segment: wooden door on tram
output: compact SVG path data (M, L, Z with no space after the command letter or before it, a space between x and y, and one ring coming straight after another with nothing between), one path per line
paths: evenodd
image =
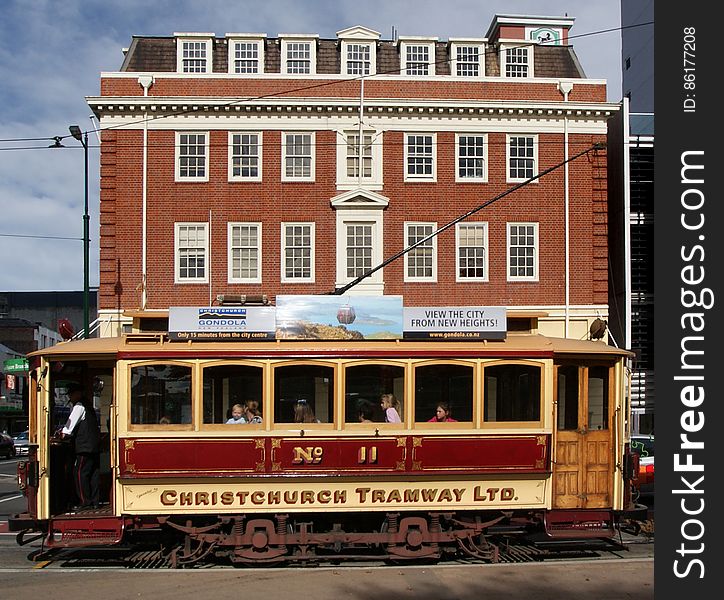
M563 363L556 366L556 387L555 392L557 400L556 423L556 435L553 470L553 507L561 509L596 508L611 506L612 494L613 468L612 425L614 421L611 416L615 408L611 397L613 368L598 365L584 366Z

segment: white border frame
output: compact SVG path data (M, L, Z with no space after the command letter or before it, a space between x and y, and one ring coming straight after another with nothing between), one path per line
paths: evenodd
M514 222L506 222L506 282L539 282L540 249L539 226L539 222L516 221ZM533 226L534 230L534 276L510 276L511 226Z
M535 77L534 66L534 48L536 42L525 40L516 40L504 42L500 41L499 50L500 78L514 80L523 80L530 79ZM507 65L507 58L506 49L524 48L528 48L528 73L526 77L510 77L506 75Z
M533 160L534 162L533 177L540 173L538 145L538 134L524 133L510 133L506 134L506 161L505 165L506 173L506 183L515 183L524 182L531 178L527 177L521 178L515 178L511 177L510 166L510 137L528 137L533 138ZM536 179L531 182L537 184L540 179Z
M228 56L227 69L229 74L241 77L255 77L264 73L265 65L265 34L252 35L248 34L227 34L226 36L228 47ZM238 73L234 71L235 55L235 43L251 43L256 44L258 55L258 73Z
M428 283L437 283L438 267L438 262L437 258L438 254L437 239L437 235L431 238L432 246L432 277L412 277L408 275L409 258L410 252L405 253L404 260L403 282ZM437 222L411 221L404 221L403 226L403 248L407 248L409 244L408 235L408 227L413 226L431 226L433 234L438 228Z
M486 76L485 62L486 52L486 40L481 39L477 40L450 39L450 76L457 77L464 79L478 80ZM477 77L457 74L457 49L460 47L477 47L479 52L479 73Z
M423 131L403 131L403 137L404 150L403 155L403 182L409 182L433 183L437 182L437 132ZM432 136L432 175L409 175L407 171L408 151L409 146L408 139L409 135L420 136Z
M316 275L316 223L313 221L281 221L280 226L280 282L290 284L311 284L315 283ZM286 257L285 252L286 248L285 241L286 234L284 229L288 226L310 226L310 232L311 247L310 258L310 278L304 278L286 277Z
M279 34L281 58L280 73L283 75L295 77L302 76L316 75L317 57L317 43L318 35ZM306 42L310 44L310 73L289 73L287 70L287 43L303 43Z
M174 34L176 37L176 72L181 75L186 76L192 76L205 75L213 72L213 46L212 41L215 35L211 34L193 34L188 33L184 34ZM206 69L202 72L185 72L183 69L183 42L204 42L206 46Z
M192 222L182 221L180 222L174 222L174 284L209 284L210 259L209 242L209 222ZM206 232L204 249L205 255L205 261L204 278L180 278L180 264L179 241L179 227L202 226Z
M425 38L423 37L417 38L410 36L411 37L399 38L400 56L400 76L419 78L417 77L422 77L435 76L436 72L436 46L437 38ZM424 75L407 73L407 46L428 46L429 52L428 73Z
M372 134L371 156L372 160L372 178L348 177L346 165L347 155L347 135L352 134L356 135L360 132L358 126L351 125L347 128L336 129L338 143L336 157L336 185L338 190L349 190L361 187L365 189L382 190L383 186L383 131L377 129L363 128L363 135Z
M180 130L175 132L175 182L180 183L188 183L209 182L210 149L210 132L205 130ZM204 135L205 139L204 145L205 151L205 173L204 177L182 177L180 174L180 158L181 154L180 150L181 145L180 140L181 135Z
M262 242L262 222L245 222L229 221L227 224L227 282L230 284L258 284L262 283L262 251L263 247ZM232 228L239 226L255 226L257 230L257 249L258 253L257 258L258 266L257 270L258 274L256 278L233 277L232 272Z
M488 134L481 132L459 132L455 134L455 183L488 183L489 161ZM460 137L483 137L484 161L484 174L482 178L474 177L461 177L459 173L460 145Z
M488 221L471 221L463 223L457 223L455 227L455 254L454 258L455 278L456 283L478 283L490 281L489 260L490 253L489 236L490 225ZM478 227L484 226L484 266L485 276L481 278L479 277L460 277L459 251L460 247L460 227L470 227L472 226Z
M356 39L351 38L347 39L341 39L341 46L340 55L341 60L340 67L341 75L352 77L368 77L376 74L376 55L377 45L376 40ZM347 72L347 65L348 59L347 52L349 44L360 45L366 45L370 46L370 73L365 75L351 74Z
M315 182L316 172L316 136L314 131L296 130L283 130L281 133L281 182L307 182L311 183ZM286 175L286 135L311 135L311 154L310 177L295 177Z
M336 286L343 286L355 279L351 277L347 277L346 272L347 247L346 240L346 226L357 223L371 223L373 227L372 268L382 263L383 259L384 231L383 212L382 207L365 209L357 208L337 208L336 213ZM363 294L382 295L384 290L383 268L363 280L347 293L356 294Z
M263 143L263 132L255 130L228 130L228 150L227 154L228 166L228 182L261 182L263 175L262 171ZM258 135L258 175L254 177L233 176L233 156L232 152L234 135L254 135Z

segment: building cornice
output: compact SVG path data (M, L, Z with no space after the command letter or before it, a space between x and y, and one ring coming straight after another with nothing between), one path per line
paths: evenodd
M351 98L299 98L231 99L227 97L143 97L135 96L121 97L85 97L88 104L96 115L116 116L135 115L146 112L158 114L171 113L225 114L252 113L270 114L299 113L310 115L357 114L359 110L359 100ZM364 110L366 115L416 115L421 117L444 116L480 116L548 118L571 117L607 119L620 109L619 103L488 100L366 98Z

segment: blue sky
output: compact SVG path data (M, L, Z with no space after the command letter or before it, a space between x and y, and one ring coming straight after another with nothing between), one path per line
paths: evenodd
M384 39L391 38L393 25L399 35L430 35L445 39L452 37L483 37L495 13L575 17L571 40L587 77L608 80L608 101L621 100L621 32L584 35L621 26L619 0L600 0L593 2L546 0L337 0L155 0L0 0L0 217L0 291L42 291L83 290L82 222L84 195L83 147L71 137L62 140L65 148L48 149L52 136L68 136L68 125L77 124L85 131L94 128L85 97L99 95L100 72L118 71L123 59L122 48L129 46L133 35L171 35L176 31L211 31L220 36L235 31L264 32L273 37L281 32L318 33L321 37L334 38L336 31L359 24L381 32ZM90 286L98 285L98 145L94 133L89 134L90 186ZM76 239L45 239L51 237Z

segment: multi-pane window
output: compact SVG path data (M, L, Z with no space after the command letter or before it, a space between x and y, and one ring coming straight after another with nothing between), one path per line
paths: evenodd
M231 41L232 51L231 58L232 72L239 74L252 74L261 72L260 51L260 42L256 41Z
M538 223L508 223L508 280L537 280L537 253Z
M230 159L230 170L229 179L258 180L261 178L261 166L260 162L261 152L261 135L258 133L229 133Z
M406 134L406 179L427 179L431 180L435 178L435 140L434 135L428 134Z
M208 66L208 57L207 55L209 47L207 41L189 41L181 41L181 69L183 73L205 73L209 71Z
M314 223L283 223L282 228L282 240L283 266L282 281L313 281L314 273Z
M177 179L207 180L207 158L206 147L207 133L177 133Z
M433 233L436 226L432 223L405 223L405 236L406 248L425 240L405 254L405 281L418 281L423 280L434 281L436 273L435 269L436 237L425 239Z
M481 46L459 45L455 47L455 63L456 67L455 74L461 77L479 77L481 74Z
M261 240L261 226L257 223L229 223L228 227L229 267L229 282L261 282L260 262Z
M457 281L487 280L487 223L477 223L475 224L460 224L456 225L457 251Z
M405 44L405 74L410 75L426 75L433 74L434 70L431 66L431 50L432 46L427 44L423 45L411 44Z
M208 279L206 270L208 247L207 223L176 223L176 282L204 282Z
M537 174L536 157L536 141L534 136L516 136L512 135L508 137L508 180L523 180L528 179Z
M314 73L314 50L312 41L285 41L284 46L285 72L289 74L309 74Z
M530 50L526 47L513 47L505 49L505 77L529 77L530 65L529 59L530 55Z
M373 248L373 237L374 223L353 223L346 225L346 274L348 278L355 278L361 276L372 268Z
M360 177L360 168L359 164L360 150L362 155L362 170L361 177L369 179L373 176L372 153L373 134L369 133L363 133L362 138L362 143L360 149L360 136L358 132L348 132L346 135L347 147L346 170L347 178L354 179Z
M457 139L457 180L474 180L487 181L486 154L487 145L485 135L458 134Z
M351 75L367 75L371 73L372 57L372 48L370 43L346 43L346 74Z
M312 133L285 133L283 136L283 179L289 180L304 179L313 179L314 175L313 160L313 151L314 137Z

